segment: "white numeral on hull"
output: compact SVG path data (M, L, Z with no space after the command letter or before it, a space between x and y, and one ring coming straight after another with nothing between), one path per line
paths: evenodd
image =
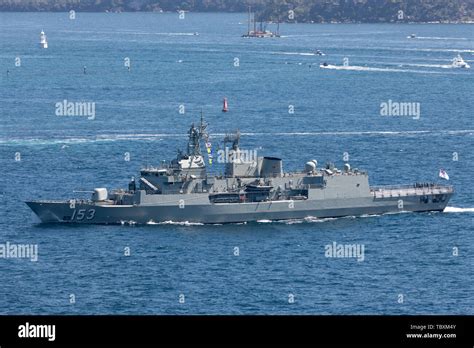
M71 218L71 221L76 220L76 221L80 221L84 220L84 217L87 220L91 220L94 218L95 214L95 209L74 209L73 214Z

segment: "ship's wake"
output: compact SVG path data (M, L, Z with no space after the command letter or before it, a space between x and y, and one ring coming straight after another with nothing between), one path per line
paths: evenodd
M411 67L415 67L432 68L451 69L456 69L456 67L451 64L425 64L407 63L400 63L399 66L404 67L404 66Z
M278 55L289 55L306 56L313 56L317 55L315 53L307 52L270 52L271 54Z
M469 38L459 37L428 37L418 36L413 39L426 40L454 40L452 41L459 40L470 40Z
M427 70L418 70L408 69L390 68L374 67L362 66L345 66L333 65L329 64L327 65L322 65L319 67L323 69L336 70L356 71L365 72L386 72L407 73L430 74L446 74L446 72L435 71ZM448 65L445 66L439 65L436 67L448 67ZM416 66L422 67L422 64ZM408 65L407 63L403 65Z
M445 208L443 212L446 213L474 213L474 208L472 207L468 208L456 207L449 207L449 206Z
M302 219L279 220L273 222L283 223L289 225L293 224L310 223L319 223L332 221L342 219L348 219L365 218L378 217L384 214L364 214L357 216L353 215L338 217L333 217L319 218L311 216L306 217Z
M160 222L155 222L152 220L151 220L146 223L148 225L168 225L187 226L200 226L205 225L202 223L185 221L179 222L171 221L171 220Z
M57 139L43 138L20 138L16 137L8 138L0 138L0 145L13 146L52 146L56 145L61 146L62 149L66 149L73 145L78 145L92 143L110 142L131 141L161 141L165 138L185 138L186 134L161 133L153 134L107 134L98 136L70 137L62 137ZM260 132L242 132L241 135L258 137L265 136L330 136L334 135L341 136L365 135L396 136L409 136L416 135L423 136L462 135L473 135L474 129L463 129L461 130L426 130L404 131L332 131L310 132L270 132L266 133ZM212 133L211 135L217 137L226 135L223 133Z
M365 214L356 216L354 215L338 217L331 217L321 218L310 216L298 219L287 219L279 220L263 219L252 222L258 224L284 224L288 225L310 223L320 223L343 219L356 219L378 217L385 215L395 215L407 213L413 213L408 211L399 211L395 212L390 212L382 214ZM146 225L154 225L161 226L165 225L184 226L220 226L223 224L217 223L205 224L200 222L180 221L174 221L170 220L161 222L156 222L151 220L146 223ZM474 208L450 207L446 207L443 213L474 213ZM136 221L121 221L121 225L136 226ZM229 225L247 225L249 222L241 222L239 223L229 223Z

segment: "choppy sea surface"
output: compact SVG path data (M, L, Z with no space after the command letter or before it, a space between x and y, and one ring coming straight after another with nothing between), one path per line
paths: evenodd
M241 39L247 29L246 14L186 14L183 20L173 13L78 13L73 21L67 13L0 13L0 243L38 245L38 261L0 256L0 314L474 314L474 199L472 181L473 165L474 25L346 24L320 25L302 24L282 25L280 39ZM283 157L285 170L301 170L307 160L332 161L342 168L344 152L352 166L369 171L371 185L437 181L439 168L445 169L456 192L444 213L405 213L388 215L222 225L164 224L107 226L42 225L23 202L29 199L72 198L74 190L123 187L141 167L175 157L177 148L184 148L189 124L198 121L201 110L209 124L212 145L218 147L225 133L240 128L242 147L258 150L258 154ZM95 102L95 117L56 115L56 102ZM381 104L387 101L420 103L420 116L381 116ZM325 257L325 246L335 244L356 244L364 247L364 259ZM449 64L458 53L473 69L454 69ZM47 34L49 49L39 49L40 30ZM221 113L223 97L228 98L229 112ZM213 174L223 171L218 163L208 168ZM322 62L337 66L332 69L319 69ZM315 55L317 48L326 56Z

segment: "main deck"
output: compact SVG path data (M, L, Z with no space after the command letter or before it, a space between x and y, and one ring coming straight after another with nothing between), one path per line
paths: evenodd
M427 184L401 185L377 186L371 186L370 189L372 195L376 198L405 197L410 196L420 196L437 195L450 194L454 193L454 187L449 185Z

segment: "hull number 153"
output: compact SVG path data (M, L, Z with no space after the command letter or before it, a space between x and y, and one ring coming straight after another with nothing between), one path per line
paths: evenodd
M91 220L94 218L95 214L95 209L75 209L71 218L71 220L81 221L85 219L87 220Z

